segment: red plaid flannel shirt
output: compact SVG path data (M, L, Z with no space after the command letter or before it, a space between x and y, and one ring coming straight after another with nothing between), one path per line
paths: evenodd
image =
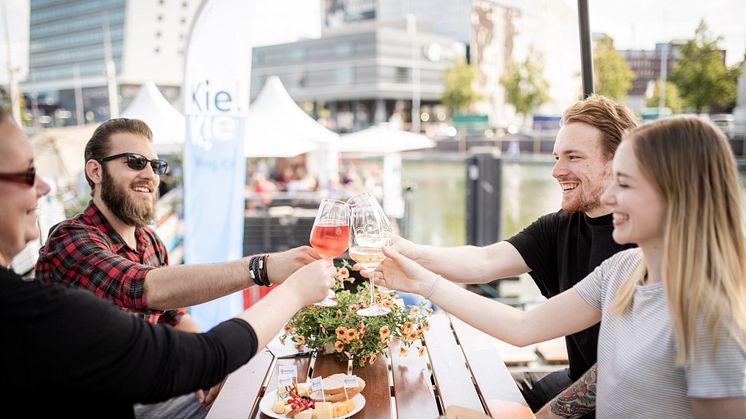
M154 268L168 265L168 257L166 248L153 230L147 227L138 227L135 231L137 250L131 250L91 200L84 212L53 227L45 245L39 250L39 257L36 267L36 277L48 283L55 283L87 289L99 296L114 302L125 311L130 312L152 323L164 323L176 325L182 315L186 313L185 309L163 311L148 308L144 293L144 281L147 273Z

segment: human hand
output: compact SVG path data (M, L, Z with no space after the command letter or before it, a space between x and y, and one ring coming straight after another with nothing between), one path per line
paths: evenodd
M390 234L390 242L389 246L400 253L407 257L411 259L415 259L415 254L417 245L395 234ZM366 271L362 264L357 263L352 266L352 270L363 272L361 271Z
M301 246L282 252L272 253L268 255L267 264L267 272L270 282L275 283L281 283L299 269L304 266L312 262L321 258L319 254L310 246Z
M292 288L292 292L299 297L302 305L307 306L322 300L327 296L328 292L335 284L336 269L331 260L320 259L302 267L292 274L285 282L287 286Z
M386 258L376 270L375 274L376 278L376 283L387 288L408 292L416 293L422 295L432 288L433 282L437 276L414 261L403 255L392 248L387 246L382 249ZM363 270L362 275L367 277L367 273Z
M209 410L212 404L215 400L227 379L227 375L223 380L211 388L206 395L203 390L198 390L197 395L198 401L202 404L205 409Z

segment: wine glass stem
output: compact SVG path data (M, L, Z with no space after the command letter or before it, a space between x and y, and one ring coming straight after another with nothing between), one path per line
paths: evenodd
M375 300L375 291L374 274L374 270L368 269L368 274L370 281L371 304L371 306L375 306L376 301Z

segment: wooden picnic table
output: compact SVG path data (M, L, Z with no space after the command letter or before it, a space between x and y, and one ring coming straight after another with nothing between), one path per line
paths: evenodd
M405 356L399 355L398 342L394 344L388 356L379 358L375 364L362 367L354 366L351 372L365 380L366 386L362 392L366 406L352 418L380 419L437 418L450 406L461 406L487 414L495 418L533 418L531 412L498 353L495 339L451 316L440 313L430 316L430 330L424 333L426 352L420 357L415 349ZM297 367L299 383L307 380L309 373L314 377L347 372L347 365L330 355L302 355L289 358L276 358L268 351L262 350L248 363L231 374L209 412L208 419L225 419L268 418L259 410L259 402L265 394L276 388L278 365L293 365Z

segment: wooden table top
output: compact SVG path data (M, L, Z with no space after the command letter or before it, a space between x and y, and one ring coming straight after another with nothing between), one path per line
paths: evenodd
M490 415L495 418L533 418L531 412L510 375L497 350L496 340L451 316L440 313L432 315L429 321L431 326L424 336L426 351L422 357L413 349L405 356L400 356L397 341L387 357L380 357L374 365L353 368L352 373L365 380L366 385L362 393L366 400L365 407L352 418L382 418L438 418L450 406L460 406ZM288 358L276 358L268 351L262 350L248 363L231 374L209 412L208 419L224 419L269 418L259 411L259 402L265 393L276 388L278 365L296 365L298 373L298 381L303 382L310 375L314 377L346 372L348 367L333 356L321 355L317 356L305 355Z

